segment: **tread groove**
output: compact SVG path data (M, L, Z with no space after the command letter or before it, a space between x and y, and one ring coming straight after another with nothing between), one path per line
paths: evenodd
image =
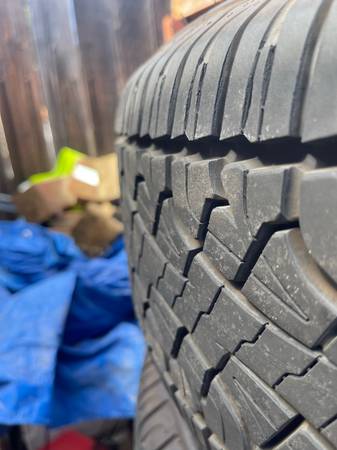
M275 447L290 436L295 430L299 428L302 423L304 422L304 418L302 416L298 415L283 428L274 436L266 443L262 446L262 448L267 449L275 448Z
M274 58L275 56L276 46L271 46L269 50L265 65L264 71L262 88L260 106L260 110L258 122L258 132L257 134L260 138L262 128L264 113L264 109L266 101L269 86L270 82L273 65Z
M168 134L172 134L173 125L174 121L174 113L176 106L177 97L182 75L186 62L191 51L195 44L202 38L204 34L208 31L227 15L228 11L227 8L224 13L209 27L205 29L204 33L199 36L189 48L183 57L180 64L175 77L174 84L169 107L169 111L167 121L167 126Z
M243 34L245 30L253 18L268 4L268 0L267 0L256 9L243 23L239 28L239 29L234 36L227 53L221 70L221 74L218 85L217 89L214 112L213 120L212 125L212 134L216 136L220 135L226 99L228 84L230 75L236 52Z
M251 70L249 74L247 83L244 103L241 120L241 127L242 133L245 128L249 113L252 98L252 94L256 69L258 64L262 49L263 49L275 23L278 19L278 18L282 13L287 6L287 4L281 7L273 17L263 36L259 46L259 48L254 60Z

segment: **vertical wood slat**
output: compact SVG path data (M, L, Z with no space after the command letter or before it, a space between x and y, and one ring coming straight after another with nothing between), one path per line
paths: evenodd
M74 2L82 59L88 85L88 89L94 125L98 154L107 153L113 151L114 135L114 127L113 122L115 106L117 102L118 92L117 84L120 76L119 67L116 63L117 57L112 29L112 22L113 6L111 0L100 0L94 4L91 0L75 0Z
M21 0L0 1L0 26L2 33L0 44L0 110L7 140L10 144L11 157L17 181L20 181L33 172L47 169L50 163L45 149L42 129L40 125L39 116L44 106L41 88L41 84L36 64L36 59L29 21L29 15L25 3Z
M75 14L72 0L59 0L55 1L37 0L30 0L30 5L32 16L32 25L35 38L44 90L47 100L47 105L56 149L67 145L92 155L96 154L96 147L91 109L89 99L86 80L83 73L81 57L79 49Z
M119 94L131 73L153 53L162 42L161 29L161 18L167 11L169 7L169 0L143 0L136 3L134 0L100 0L93 3L92 0L74 0L82 58L85 67L93 116L98 153L106 153L112 151L114 138L114 114Z
M163 18L170 13L170 9L171 1L169 0L148 0L148 4L151 9L153 18L153 26L156 40L154 44L155 46L154 51L162 45L163 41Z
M9 151L8 145L2 120L1 115L0 116L0 192L5 193L9 193L13 190L14 186L14 173Z

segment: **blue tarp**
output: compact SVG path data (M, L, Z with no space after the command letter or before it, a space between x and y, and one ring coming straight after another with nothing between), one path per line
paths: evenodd
M83 255L70 237L21 220L12 222L0 221L0 424L42 424L57 426L97 418L134 417L136 398L145 349L144 340L134 317L131 300L126 257L122 238L118 239L102 258L89 259Z

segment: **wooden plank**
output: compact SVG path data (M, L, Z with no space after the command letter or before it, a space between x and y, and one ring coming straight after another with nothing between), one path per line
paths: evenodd
M1 115L0 116L0 193L10 193L14 188L14 173L9 151L2 120Z
M164 40L162 23L165 16L167 16L170 12L170 0L151 0L150 5L151 9L153 12L153 17L154 25L156 40L156 47L161 46Z
M161 31L161 15L169 5L169 0L139 0L136 5L135 0L101 0L93 2L92 0L74 0L79 38L83 64L88 82L90 100L93 117L98 153L105 153L113 151L114 133L114 116L119 94L131 73L153 53L162 42Z
M0 25L2 32L2 36L0 44L0 109L3 125L14 170L16 182L23 180L32 173L50 168L50 161L45 145L40 117L40 112L44 107L42 88L36 64L36 57L29 22L29 16L25 7L26 3L20 0L1 0L0 5Z
M83 72L81 57L79 48L75 13L72 0L58 0L54 2L42 0L30 0L30 5L32 16L32 23L37 50L42 80L46 97L54 143L57 150L62 146L67 145L89 154L96 154L96 147L92 115L90 105L87 82Z
M92 0L75 0L74 3L76 14L78 33L83 65L88 84L88 90L92 113L97 150L98 154L107 153L113 151L114 133L114 113L117 101L118 84L123 76L120 71L120 67L116 63L118 56L116 53L112 23L113 6L111 1L101 0L93 3Z
M154 12L152 6L152 0L143 0L137 3L137 8L134 0L111 0L112 10L112 23L114 34L114 40L118 49L119 59L118 64L122 66L123 80L123 85L130 74L153 54L158 47L157 36L154 26Z

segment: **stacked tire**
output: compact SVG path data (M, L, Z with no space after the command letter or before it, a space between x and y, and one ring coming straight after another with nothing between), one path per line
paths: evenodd
M323 450L337 448L337 285L337 0L227 0L188 26L135 73L125 89L119 107L117 125L123 210L135 308L149 345L149 357L145 367L136 428L136 450L229 449Z

